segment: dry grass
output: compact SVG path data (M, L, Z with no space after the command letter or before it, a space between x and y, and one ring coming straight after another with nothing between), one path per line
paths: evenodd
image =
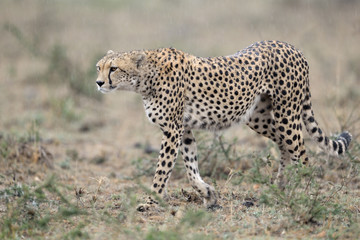
M101 239L249 239L305 238L310 239L358 239L360 216L359 138L360 68L360 30L359 1L230 1L101 1L46 1L42 0L20 1L5 0L0 2L0 50L0 85L0 238ZM109 49L124 51L134 49L170 46L202 56L225 55L233 53L263 38L287 41L302 49L310 64L311 87L316 117L328 134L347 129L353 134L354 139L349 152L344 158L336 159L323 154L308 140L307 144L312 166L304 169L287 168L291 183L282 192L270 183L277 165L278 150L275 146L244 127L236 127L215 137L210 133L196 132L199 148L200 170L206 181L215 185L223 208L215 211L207 211L184 177L184 171L180 158L168 186L172 199L159 209L145 213L136 212L136 205L143 202L154 171L161 134L145 117L140 97L132 93L122 92L103 96L95 91L95 61Z

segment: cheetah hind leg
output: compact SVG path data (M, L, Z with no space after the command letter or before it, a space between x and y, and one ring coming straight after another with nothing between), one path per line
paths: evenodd
M276 184L277 184L280 189L284 190L289 180L292 176L293 175L284 175L284 170L287 164L291 163L292 164L300 164L307 165L308 161L308 157L306 156L306 152L301 130L295 133L298 139L298 140L294 141L294 143L290 145L286 142L285 138L283 144L279 146L281 154L281 158L278 170L277 176L274 182Z
M285 177L283 172L285 167L288 163L299 164L307 165L308 161L308 157L306 155L306 151L302 134L302 127L300 115L301 115L301 110L297 110L290 111L287 109L282 109L286 107L281 104L277 104L281 107L274 107L274 116L281 116L281 113L287 111L287 115L286 118L275 118L275 127L277 131L277 142L279 146L281 154L281 158L278 172L276 180L278 185L280 189L284 189L289 179L285 178L291 178L291 175Z
M283 188L284 183L283 179L282 174L285 164L289 157L286 151L282 150L284 149L280 136L277 135L276 132L277 131L276 124L273 114L273 110L272 101L269 95L264 93L260 95L260 100L257 104L255 108L253 113L246 124L248 126L257 133L261 135L270 139L277 144L281 152L281 156L277 175L273 178L273 182L281 188Z
M186 170L186 173L191 185L199 194L203 198L205 206L210 210L214 210L222 207L217 204L217 194L214 187L204 182L201 177L199 173L197 155L197 149L195 139L191 131L191 130L186 129L182 139L181 152Z

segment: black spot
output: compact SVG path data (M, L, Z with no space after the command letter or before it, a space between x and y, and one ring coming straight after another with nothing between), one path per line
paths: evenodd
M300 153L300 156L304 155L306 152L306 150L302 150Z
M166 164L166 162L164 161L162 161L161 165L164 167Z
M333 141L333 150L336 151L338 146L337 142Z
M288 120L285 118L283 118L282 121L283 124L288 124Z
M338 144L339 149L338 150L338 154L342 154L343 152L343 148L341 143Z
M165 151L167 153L169 153L170 149L170 147L168 146Z
M192 139L191 138L187 138L184 140L184 144L189 145L192 143Z
M287 138L286 142L289 146L290 145L294 142L292 140L288 139Z
M329 143L329 138L327 137L325 137L325 145L327 146Z
M305 110L310 110L311 108L311 106L309 105L304 105L303 108Z

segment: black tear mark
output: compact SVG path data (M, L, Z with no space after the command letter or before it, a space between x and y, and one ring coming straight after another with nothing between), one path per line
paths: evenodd
M191 138L187 138L184 140L184 144L189 145L192 143L192 139Z

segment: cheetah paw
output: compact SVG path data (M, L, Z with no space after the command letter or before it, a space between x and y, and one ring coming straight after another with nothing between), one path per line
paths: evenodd
M207 210L211 211L215 211L219 209L220 209L224 208L220 205L218 204L214 204L207 206Z
M136 209L136 210L140 212L144 212L149 211L152 205L150 204L144 203L146 204L139 204Z
M155 207L158 206L158 202L154 200L150 197L149 196L145 204L139 204L136 209L137 211L141 212L145 212L150 210L150 209Z

